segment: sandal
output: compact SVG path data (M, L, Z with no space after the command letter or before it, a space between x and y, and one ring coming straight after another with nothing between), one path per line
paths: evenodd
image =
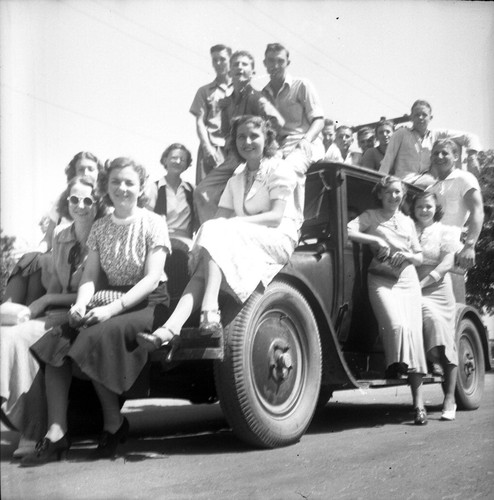
M159 349L169 349L169 350L166 356L166 361L170 361L174 352L178 349L180 341L180 336L174 333L171 329L164 325L155 331L162 330L167 331L167 337L165 340L160 336L153 333L138 332L136 337L137 343L149 353L151 353Z
M199 327L200 335L207 336L220 336L223 332L223 328L221 322L221 315L219 310L202 310L200 317L200 325Z

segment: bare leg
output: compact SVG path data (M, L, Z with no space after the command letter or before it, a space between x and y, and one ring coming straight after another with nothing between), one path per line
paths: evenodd
M443 387L445 395L443 405L443 410L453 410L455 403L455 391L458 368L458 366L451 364L444 365L445 377Z
M408 381L410 385L412 395L413 405L414 408L424 408L422 385L423 374L410 373L408 376Z
M204 251L204 257L206 273L206 280L204 294L202 302L202 310L207 311L214 311L218 310L218 299L222 278L222 274L221 270L214 260L210 257L208 253Z
M103 415L104 425L104 429L112 434L114 434L121 426L123 422L123 418L120 411L120 404L118 394L115 393L109 390L98 382L92 381L101 404Z
M179 334L183 326L192 313L197 309L204 292L204 281L200 278L194 275L189 282L186 287L175 309L165 324L172 332ZM159 336L160 330L158 329L154 334Z
M48 431L46 436L50 441L55 442L62 438L66 434L68 429L67 420L68 396L72 378L72 371L69 363L65 363L62 367L55 367L47 365L45 369L45 381L48 410Z

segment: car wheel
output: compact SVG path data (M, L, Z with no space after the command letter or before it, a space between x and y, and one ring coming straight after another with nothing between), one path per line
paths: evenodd
M485 364L482 346L480 336L476 327L473 322L467 319L463 319L458 326L457 335L458 359L459 357L457 382L455 395L458 408L464 410L473 410L479 407L482 397L484 384L485 370Z
M314 413L319 394L321 377L321 350L317 324L309 305L301 293L288 283L277 281L270 284L264 293L254 292L239 313L225 330L225 359L215 363L215 381L222 409L235 434L244 441L257 447L270 448L289 445L298 441L307 429Z

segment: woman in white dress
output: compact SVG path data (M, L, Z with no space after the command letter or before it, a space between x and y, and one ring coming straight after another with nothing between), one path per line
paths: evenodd
M402 213L400 209L405 193L405 187L401 180L390 175L382 178L375 188L375 194L382 207L375 209L369 209L348 223L348 236L350 240L370 245L374 255L368 270L368 282L369 298L375 315L378 321L380 333L383 341L387 368L386 377L391 378L407 376L412 392L413 404L415 412L415 424L422 425L428 423L422 393L422 379L427 370L422 334L421 294L419 282L415 266L422 264L422 253L413 220Z
M449 271L454 267L454 259L455 253L461 245L457 238L455 228L441 224L442 211L435 194L430 192L424 192L417 195L412 201L411 210L412 217L415 221L418 235L423 252L423 264L417 268L422 294L422 307L424 344L427 358L431 361L441 365L444 372L444 390L445 394L441 419L446 420L454 420L456 409L455 399L454 395L458 368L458 357L455 338L455 323L456 303Z
M152 334L138 334L138 342L151 351L176 340L183 326L194 310L201 306L200 332L204 335L219 334L222 330L218 299L220 288L225 289L241 303L245 302L260 283L265 287L286 263L296 247L303 218L302 208L303 202L304 176L297 176L293 167L287 162L275 156L277 149L274 132L261 117L248 115L239 117L232 125L232 149L243 162L229 181L221 198L216 218L203 224L198 232L191 253L191 261L194 272L176 308L164 325Z
M59 199L58 212L72 222L69 226L57 228L54 232L52 257L54 270L47 293L30 304L31 320L14 326L4 326L1 330L1 383L2 417L22 434L18 449L14 453L14 457L20 457L32 450L36 441L41 438L46 430L46 406L43 379L39 369L39 365L28 349L49 330L59 324L67 321L67 312L70 304L74 302L88 253L87 239L94 220L103 211L96 193L96 181L88 177L73 177ZM66 308L65 314L50 312L53 307Z

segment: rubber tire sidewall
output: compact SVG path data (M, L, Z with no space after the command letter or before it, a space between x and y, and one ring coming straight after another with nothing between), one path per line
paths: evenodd
M314 414L319 394L321 378L321 351L319 335L316 321L308 303L301 293L291 285L283 281L275 281L269 285L263 295L257 291L252 294L240 312L225 330L225 356L223 362L215 362L215 380L221 407L236 436L250 445L263 448L271 448L290 445L297 442L305 432ZM254 371L252 366L251 349L254 343L257 322L272 310L279 308L291 314L290 320L301 327L297 331L300 335L301 361L299 369L301 376L300 390L288 415L277 416L265 410L257 395L254 382ZM264 361L268 363L267 355Z
M479 333L474 323L470 320L465 318L460 321L457 328L458 367L458 372L455 396L458 409L463 410L476 410L480 405L483 393L485 374L485 363L482 345ZM465 368L462 349L461 348L462 337L465 337L471 347L471 351L475 360L475 383L471 390L468 392L462 383L462 379Z

